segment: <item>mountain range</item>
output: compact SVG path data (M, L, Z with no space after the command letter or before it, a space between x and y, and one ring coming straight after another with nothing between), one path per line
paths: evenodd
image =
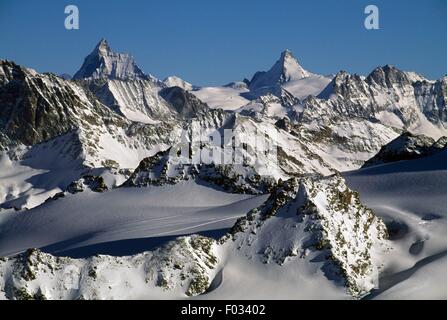
M256 72L252 78L217 87L199 87L175 76L161 80L141 70L131 55L114 52L105 39L101 39L73 77L37 72L12 61L0 60L0 258L0 298L10 299L219 298L249 297L256 298L361 298L444 297L447 293L438 279L445 264L443 242L447 212L441 204L446 190L444 160L447 154L447 77L431 81L414 72L403 71L389 65L377 67L367 77L342 71L332 76L315 74L304 69L289 50L285 50L269 70ZM407 193L426 197L423 204L413 207L404 205ZM241 162L222 162L238 141ZM431 267L433 278L427 282L417 271ZM215 162L199 162L211 148ZM260 294L276 285L282 288L272 296ZM262 144L272 149L261 153L256 137L262 137ZM227 130L232 132L233 139L220 139ZM392 183L391 198L384 192Z

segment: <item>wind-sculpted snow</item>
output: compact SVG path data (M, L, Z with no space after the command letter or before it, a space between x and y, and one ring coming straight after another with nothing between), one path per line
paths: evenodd
M236 219L263 203L269 195L253 195L228 193L209 183L197 183L193 181L181 181L174 185L150 186L143 188L116 188L106 190L102 177L86 176L74 183L64 192L58 194L41 205L28 210L0 212L0 256L12 255L33 247L40 248L52 254L82 257L96 254L127 255L149 250L175 237L197 233L219 237L234 224Z

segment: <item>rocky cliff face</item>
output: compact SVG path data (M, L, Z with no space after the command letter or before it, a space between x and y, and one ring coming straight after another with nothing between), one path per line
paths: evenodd
M116 79L125 80L146 79L150 76L146 76L136 64L135 60L130 55L122 53L116 53L112 51L105 39L102 39L95 48L85 59L83 64L78 72L73 77L74 80L90 78L88 79Z
M114 118L112 114L91 97L90 93L83 90L77 85L50 74L37 74L31 70L23 68L11 62L1 60L0 65L0 102L2 106L0 110L0 117L1 131L11 139L27 145L33 145L57 137L81 126L88 126L92 127L100 124L107 120L119 122L121 119Z
M38 74L32 70L21 67L11 62L1 60L0 65L0 147L3 152L0 157L7 157L10 169L19 168L27 173L23 181L5 181L0 190L0 199L7 199L10 207L22 208L41 203L46 199L31 201L35 194L46 194L50 197L66 188L69 183L65 180L70 177L75 180L91 168L108 168L111 163L121 168L135 168L143 157L154 154L154 149L171 144L180 133L181 126L177 123L169 120L173 118L171 107L164 99L158 96L161 105L165 107L170 116L159 123L145 123L132 121L99 101L88 89L76 82L68 81L50 74ZM51 174L41 178L42 170L52 171ZM65 166L66 174L57 173L61 166ZM153 113L157 113L155 107Z
M328 117L335 115L353 117L360 117L402 129L406 129L415 133L423 134L438 138L445 132L446 110L446 82L445 78L435 81L430 81L416 74L402 71L392 66L377 67L367 78L356 75L351 75L345 72L339 72L328 86L318 97L326 100L311 99L305 102L307 112L317 112L316 107Z
M101 41L71 81L49 74L40 74L8 61L0 61L0 186L0 207L20 210L37 206L48 198L57 199L69 192L74 194L87 189L102 193L124 181L124 187L136 187L169 184L188 179L214 184L230 192L245 193L271 193L269 200L237 223L228 235L219 241L197 236L181 238L157 250L130 257L95 257L79 260L56 257L34 250L13 257L0 259L0 298L17 299L84 299L135 298L170 295L177 297L193 296L206 291L216 273L225 263L221 258L227 254L238 254L263 263L284 266L299 259L318 266L327 278L346 288L353 297L361 297L373 288L380 265L376 254L387 248L387 232L382 221L360 203L358 193L348 189L337 172L356 169L362 166L420 157L445 148L446 138L437 139L446 133L447 78L431 82L416 74L401 71L391 66L377 68L366 77L339 72L322 92L319 88L329 80L304 70L287 50L269 71L255 74L252 80L228 85L223 92L239 92L249 103L232 111L214 110L188 92L190 85L174 77L163 82L143 73L129 55L113 52L105 41ZM242 163L216 164L201 161L201 152L212 147L222 162L226 147L235 145L240 142ZM223 133L231 130L232 137L225 141ZM304 93L321 91L317 98ZM115 179L115 185L106 184L106 178ZM181 162L186 147L187 154Z

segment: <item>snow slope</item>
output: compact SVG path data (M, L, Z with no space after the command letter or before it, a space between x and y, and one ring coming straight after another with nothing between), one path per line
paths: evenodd
M364 169L344 174L348 185L352 188L359 191L363 202L374 210L376 214L384 218L391 230L394 248L391 254L384 257L385 271L381 278L379 290L371 294L369 298L384 299L400 298L411 299L447 298L447 288L445 278L445 271L447 267L447 209L445 204L447 192L447 152L442 152L433 156L416 160L396 162Z
M176 76L169 76L163 80L163 83L168 87L179 87L187 91L193 90L194 86L190 83Z
M238 88L228 87L222 87L204 87L190 92L195 95L201 100L206 103L212 108L220 108L226 110L235 110L245 105L251 101L241 95L250 91L245 87Z
M310 95L316 96L320 94L325 87L331 82L331 79L325 76L313 74L306 78L296 80L292 80L288 82L284 85L284 89L291 93L296 97L300 99L304 99Z
M101 243L132 239L142 239L143 246L136 241L132 242L137 248L128 248L123 252L121 247L117 253L106 246L98 247L109 251L104 252L115 254L132 253L146 251L170 237L207 231L226 229L232 226L236 219L263 202L267 196L251 196L225 193L209 186L196 184L192 181L185 181L177 184L158 187L134 188L121 188L102 193L96 193L87 191L48 202L31 210L0 215L0 256L10 255L32 247L41 248L53 253L62 253L76 248L87 247L87 254L95 255L93 246ZM81 250L77 250L77 255L83 255ZM154 239L152 245L148 238Z

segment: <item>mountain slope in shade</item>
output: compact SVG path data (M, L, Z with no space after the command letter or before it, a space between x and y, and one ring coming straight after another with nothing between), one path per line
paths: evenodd
M33 250L16 257L0 259L0 267L5 275L0 280L0 298L28 299L32 298L71 299L81 296L94 299L129 298L183 298L192 293L199 299L235 299L239 298L264 299L330 298L349 299L346 290L362 288L368 290L357 296L372 299L419 298L439 298L445 296L445 204L445 152L429 158L394 163L360 170L345 175L349 186L360 190L360 198L382 218L369 219L368 209L357 205L358 195L348 189L339 177L320 179L306 179L296 183L289 182L275 192L265 204L254 210L238 222L229 234L220 241L205 238L193 246L194 238L182 238L157 250L130 257L116 257L100 256L78 260L57 258ZM372 261L372 268L358 268L354 262L357 253L362 252L362 244L371 250L370 258L362 257L361 261ZM371 236L375 229L383 230L383 221L387 224L390 240L382 240ZM134 285L130 291L119 282L108 280L117 277ZM372 289L375 283L374 268L381 269L378 289ZM328 257L332 255L344 260L344 247L348 258L337 265ZM181 276L181 270L198 269L191 277ZM369 236L363 239L365 227ZM345 267L348 272L336 274ZM160 276L146 278L147 274ZM349 282L356 287L346 287ZM333 197L340 192L345 195Z
M270 87L283 84L290 81L298 80L309 77L311 74L302 67L295 58L289 50L285 50L285 51L281 53L280 59L275 63L269 71L265 72L257 72L253 77L250 82L249 86L250 90L255 90L259 88L266 87Z
M447 146L447 137L444 136L437 141L429 137L422 135L414 135L408 132L405 132L397 138L381 148L381 150L372 158L365 162L365 163L362 167L364 168L385 163L406 160L410 160L429 156L445 150Z
M180 182L174 185L117 188L102 192L95 192L87 188L83 191L72 194L68 192L54 200L50 200L40 206L24 211L0 214L0 256L8 256L22 252L31 247L36 247L56 255L67 255L75 257L86 257L97 254L124 255L134 254L153 249L168 241L180 236L197 233L219 237L229 229L237 219L264 202L268 195L245 195L229 193L209 183L200 183L191 180Z
M189 92L183 88L178 86L171 87L165 88L159 91L160 96L164 98L172 107L179 116L188 119L193 118L200 114L206 113L209 109L208 105L200 100L194 95Z
M134 59L130 55L123 53L116 53L112 51L105 39L102 39L91 53L85 59L83 64L78 72L72 78L77 80L82 79L105 79L103 78L111 79L132 80L140 78L144 79L148 78L135 63Z
M175 76L161 81L142 72L129 55L114 53L105 41L101 41L85 61L76 80L66 80L51 74L41 74L8 61L0 62L0 255L23 254L0 260L0 298L118 298L169 297L226 298L230 297L289 298L375 298L419 296L414 287L437 298L444 296L443 278L445 253L445 144L446 126L447 77L433 82L413 72L404 72L390 65L377 68L366 77L340 72L331 79L305 71L288 50L269 71L257 73L251 81L234 82L221 87L195 88ZM186 165L173 161L169 153L192 141L190 161L212 144L216 135L229 129L242 144L246 162L235 165ZM110 290L108 284L116 275L138 289L132 291L120 284ZM390 242L386 238L383 222L359 202L359 196L379 214L388 226ZM349 183L360 195L348 188L337 172L358 169L367 161L368 168L344 174ZM57 258L37 251L23 252L30 247L38 247L52 254L80 257L84 259ZM254 137L263 137L267 146L277 146L273 152L260 151ZM229 142L220 140L215 156L222 157ZM77 283L79 290L66 291L64 279ZM68 275L53 271L58 268L81 271ZM226 237L217 240L239 218L243 216ZM90 257L98 253L127 257ZM272 193L252 197L241 193ZM380 275L379 287L375 289L377 271ZM198 141L197 133L204 133L205 140ZM211 238L190 236L194 232ZM182 239L171 242L176 236L186 236ZM434 277L424 276L428 269ZM411 161L388 162L416 158ZM153 249L167 243L162 249Z
M278 187L263 206L250 212L246 218L240 219L230 232L232 238L237 247L243 254L252 259L259 259L265 263L276 263L282 265L294 264L301 259L318 262L328 278L345 285L353 297L362 296L376 286L375 280L378 274L379 256L386 248L387 231L384 222L375 216L372 211L361 204L357 193L348 189L340 175L326 178L306 178L299 180L290 180Z
M265 274L275 270L283 276L293 270L298 276L291 278L296 291L295 296L312 297L322 288L327 288L332 294L347 298L346 292L357 298L372 289L374 272L378 267L375 254L384 250L386 233L383 223L359 203L358 196L346 187L340 176L323 179L317 178L293 179L279 186L265 203L238 221L229 233L219 240L196 236L180 238L154 251L126 257L99 256L77 260L66 258L57 258L32 249L18 256L0 259L0 297L11 299L47 298L54 299L74 299L78 298L97 299L114 298L183 297L203 294L211 287L217 295L226 282L226 275L219 281L219 275L225 275L227 270L236 267L233 257L255 265L249 272ZM268 294L268 283L258 283L257 288L265 288L260 291ZM314 271L310 283L299 277ZM249 280L238 284L243 287L251 284ZM132 289L121 284L125 282L132 283ZM123 282L111 280L118 276ZM74 287L64 285L64 279ZM181 205L170 199L173 206Z

